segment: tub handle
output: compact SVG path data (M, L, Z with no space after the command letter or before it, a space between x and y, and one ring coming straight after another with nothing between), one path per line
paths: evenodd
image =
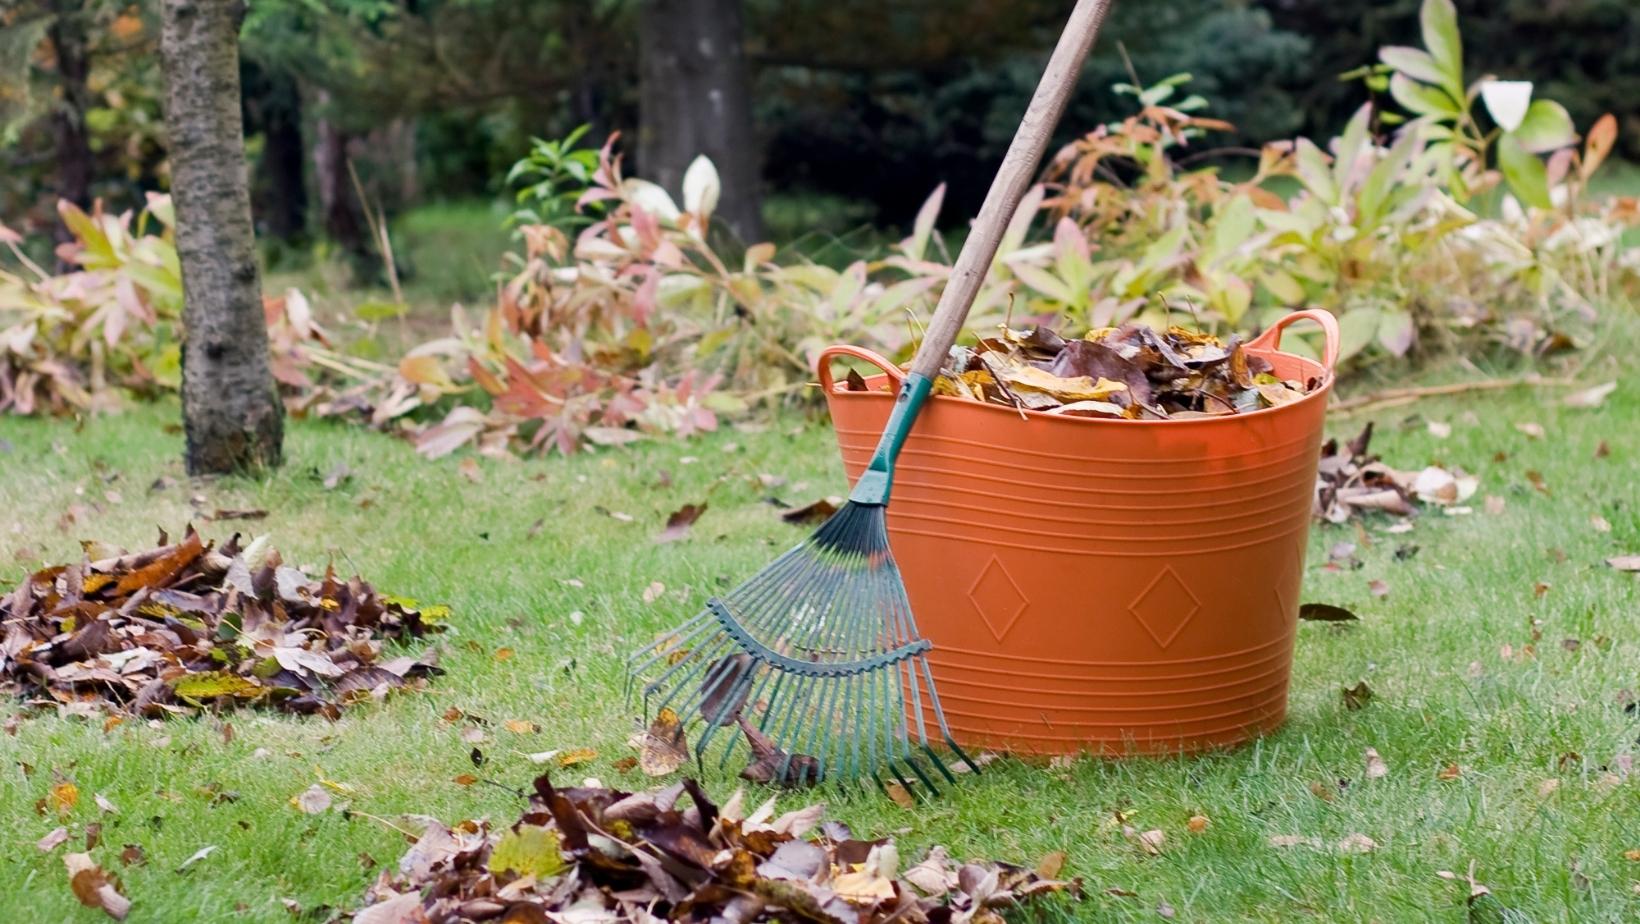
M869 349L850 345L835 345L826 348L819 355L816 361L816 369L823 392L828 394L833 391L834 383L832 372L832 364L836 358L845 356L870 363L885 372L897 391L900 383L905 377L905 372L885 357Z
M1340 331L1336 320L1332 313L1323 309L1304 309L1287 314L1247 344L1249 348L1273 351L1279 349L1282 331L1295 321L1308 319L1320 325L1324 333L1323 366L1329 375L1334 372L1340 349Z

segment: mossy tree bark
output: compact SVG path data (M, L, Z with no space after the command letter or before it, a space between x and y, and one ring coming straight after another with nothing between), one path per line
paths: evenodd
M237 0L162 0L162 52L166 83L166 125L169 135L178 248L184 287L183 403L187 470L192 474L223 473L278 465L281 460L283 414L269 366L269 344L262 306L244 151L237 38L245 7Z

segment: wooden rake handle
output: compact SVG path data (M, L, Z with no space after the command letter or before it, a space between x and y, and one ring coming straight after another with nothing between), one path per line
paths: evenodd
M1007 226L1035 176L1050 136L1065 110L1085 58L1103 22L1111 0L1078 0L961 250L909 371L932 379L937 375L959 334L975 298L986 277Z

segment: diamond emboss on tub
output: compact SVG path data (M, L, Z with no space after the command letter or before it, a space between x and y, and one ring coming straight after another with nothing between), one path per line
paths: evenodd
M1127 607L1161 648L1165 648L1174 640L1186 624L1200 608L1200 602L1170 566L1164 566L1155 579Z
M1000 642L1012 627L1028 605L1028 600L997 557L993 555L970 589L968 595L979 614L995 638Z

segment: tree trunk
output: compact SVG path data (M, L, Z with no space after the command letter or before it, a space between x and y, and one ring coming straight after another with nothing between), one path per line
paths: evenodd
M639 167L641 174L677 195L685 169L696 156L704 153L714 164L721 178L722 194L716 215L745 242L761 241L760 153L753 130L748 70L742 47L741 0L643 0L639 18L640 98Z
M325 236L347 257L356 281L363 281L369 278L372 249L366 239L365 226L348 165L349 136L325 112L329 103L329 92L320 89L316 99L321 113L315 124L314 152L315 182Z
M162 54L166 86L166 125L170 140L177 246L185 292L182 396L189 474L221 473L279 465L282 452L282 410L270 370L267 329L262 307L244 149L238 65L238 31L245 7L234 0L162 0Z
M286 70L249 65L244 72L254 86L244 87L246 111L252 131L260 131L263 137L263 149L258 164L259 176L253 190L253 208L267 236L284 241L295 241L306 236L308 199L305 184L306 149L303 143L301 94L295 77Z
M84 4L75 0L53 0L52 7L55 15L49 30L49 38L55 55L57 74L61 95L52 117L57 163L57 195L83 208L90 206L90 185L93 165L85 119L89 101L87 81L89 66ZM71 236L60 223L56 225L59 238L66 239Z

